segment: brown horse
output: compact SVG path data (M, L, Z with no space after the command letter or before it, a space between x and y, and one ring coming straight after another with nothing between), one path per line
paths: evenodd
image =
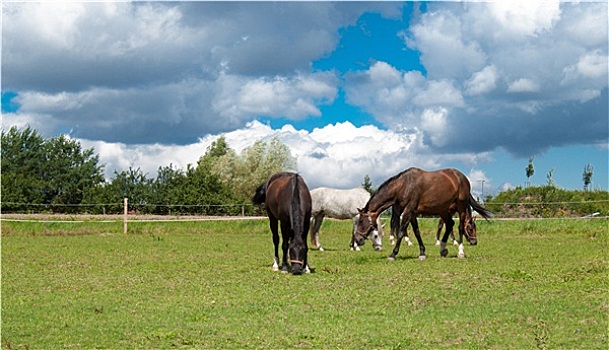
M274 250L274 256L273 271L279 271L278 262L279 262L278 251L279 241L278 226L281 222L282 244L283 255L281 271L285 273L289 272L288 255L288 248L293 275L299 275L303 272L310 272L307 257L308 248L307 243L307 235L309 230L312 206L310 192L305 182L300 175L288 172L282 172L271 176L266 182L258 187L251 201L255 204L264 204L270 221L270 228L273 236Z
M401 209L401 222L397 242L389 259L394 260L399 251L401 242L406 234L407 226L412 224L420 250L419 260L425 260L425 247L421 238L417 220L417 215L439 215L446 225L446 231L442 239L440 251L442 257L447 255L446 243L455 223L451 215L456 211L459 215L459 232L462 237L465 233L465 224L471 216L471 207L486 219L492 218L492 213L477 203L470 193L470 184L466 176L456 169L446 169L430 172L415 168L410 168L385 181L360 212L360 216L354 235L355 242L359 244L375 229L377 216L392 205ZM469 232L467 237L471 245L477 244L477 238ZM460 245L459 257L463 257L462 245Z

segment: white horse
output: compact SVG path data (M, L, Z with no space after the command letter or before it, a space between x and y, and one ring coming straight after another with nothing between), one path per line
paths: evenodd
M324 250L320 243L319 236L319 231L325 216L336 219L353 219L355 228L358 215L358 208L363 208L370 198L369 192L362 188L356 188L348 190L341 190L321 187L310 191L312 200L312 210L311 217L314 222L311 226L311 239L312 247L322 251ZM375 232L370 236L375 250L381 250L382 246L381 237L383 233L382 226L379 221L379 232ZM361 250L352 240L350 246L352 250Z

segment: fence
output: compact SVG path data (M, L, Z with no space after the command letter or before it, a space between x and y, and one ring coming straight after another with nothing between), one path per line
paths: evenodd
M75 204L42 204L2 202L0 206L1 213L26 214L92 214L107 215L111 214L120 215L127 211L127 215L132 214L148 215L189 216L257 216L264 214L262 208L248 203L216 204L162 204L130 203L126 201L117 203ZM494 213L496 218L540 218L563 217L582 217L591 215L604 216L609 216L609 199L605 200L574 201L552 202L530 202L498 203L492 202L484 203L484 206Z
M248 203L218 204L156 204L120 202L114 203L76 204L46 204L28 203L2 202L0 206L2 213L25 214L96 214L101 215L120 214L124 211L126 207L129 214L139 214L196 216L204 215L213 216L254 216L262 214L261 208Z

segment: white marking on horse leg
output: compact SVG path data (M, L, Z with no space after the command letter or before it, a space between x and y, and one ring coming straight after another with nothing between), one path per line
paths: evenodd
M272 271L279 271L279 268L277 260L274 258L273 260Z
M459 243L458 258L463 258L465 257L464 250L464 245L461 243L460 245Z
M413 246L413 244L411 240L410 240L408 236L405 236L404 238L405 242L409 245L407 246Z
M426 256L424 255L420 255L419 258L420 261L422 261L426 260Z
M319 246L319 251L324 251L323 247L321 246Z
M438 246L440 246L441 242L440 240L436 240L436 241L435 245Z
M390 239L391 245L395 245L395 239L394 235L390 235Z
M310 274L311 272L311 271L308 264L305 266L304 273L306 274Z
M453 240L453 245L458 246L459 244L457 240Z

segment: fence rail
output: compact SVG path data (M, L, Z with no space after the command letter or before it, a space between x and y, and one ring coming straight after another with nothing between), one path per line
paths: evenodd
M261 207L247 203L207 204L173 204L151 203L128 203L127 208L124 202L110 203L58 204L24 203L14 202L1 202L0 207L0 213L25 214L53 214L57 213L72 214L92 214L107 215L111 214L122 215L126 209L128 214L179 216L259 216L264 214ZM596 214L602 216L609 216L609 199L605 200L573 201L538 202L513 202L499 203L490 202L482 204L496 214L497 218L505 217L509 218L528 217L579 217Z
M242 216L261 215L261 207L248 203L218 204L166 204L144 203L129 203L127 209L129 214L181 215L203 215ZM60 204L56 203L50 204L34 203L2 202L0 206L1 213L28 214L47 213L90 214L99 214L103 215L112 214L122 214L125 207L123 202L108 203L66 204Z

